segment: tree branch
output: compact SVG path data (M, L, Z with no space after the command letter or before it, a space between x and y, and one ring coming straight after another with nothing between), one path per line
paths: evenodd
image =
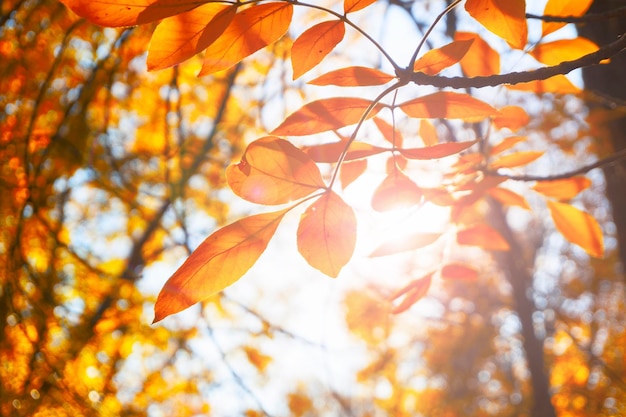
M604 21L607 19L626 16L626 7L621 7L602 13L591 13L584 16L559 16L545 15L541 16L532 14L526 14L526 18L531 19L537 19L546 22L576 23L580 23L596 21Z

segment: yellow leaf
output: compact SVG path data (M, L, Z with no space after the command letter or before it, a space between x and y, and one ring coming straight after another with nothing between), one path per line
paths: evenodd
M530 53L538 61L550 66L559 64L562 62L575 60L583 56L597 51L599 48L594 42L582 37L578 37L573 39L562 39L550 42L538 44Z
M493 33L507 41L513 47L519 49L523 49L527 41L527 24L525 16L525 0L467 0L465 6L466 11L475 19L486 28Z
M511 168L522 166L526 165L534 161L540 157L544 154L544 152L538 151L521 151L519 152L512 153L501 157L490 164L490 169Z
M455 40L461 40L472 39L473 42L465 56L460 60L460 64L464 73L469 77L484 76L488 76L500 73L500 55L481 37L475 33L465 32L457 32L455 35Z
M201 76L209 74L232 67L245 58L257 51L277 41L286 33L290 25L293 12L293 4L280 2L273 2L256 5L237 13L221 36L206 49L203 65L199 74Z
M591 185L591 179L582 176L572 177L573 178L549 181L539 181L533 188L534 190L546 196L561 200L567 200L573 198L580 192L587 188Z
M545 7L543 14L547 16L559 16L563 17L570 16L578 17L583 16L593 2L593 0L578 0L574 1L570 0L548 0ZM542 37L543 37L553 32L566 25L564 22L548 22L542 21Z
M468 245L477 246L487 250L508 251L510 247L507 241L501 236L499 232L487 225L483 224L472 226L457 232L457 242L462 245Z
M345 26L343 21L339 20L334 20L319 23L308 29L303 33L294 41L291 52L291 59L293 71L293 79L295 80L321 62L336 46L343 38L345 34Z
M460 61L467 52L475 39L467 39L465 40L458 40L438 48L429 51L415 61L413 70L416 72L420 72L431 75L437 74L444 69L453 65Z
M398 105L408 116L416 118L435 118L458 119L469 121L478 121L498 113L497 110L488 104L466 94L443 91L431 94L414 99Z
M604 254L604 248L602 231L597 221L593 216L574 207L569 204L547 200L547 204L557 229L567 240L581 247L590 255L598 258L602 258Z
M249 346L245 346L244 351L250 363L256 367L260 372L264 371L273 358L270 356L262 354L258 349Z

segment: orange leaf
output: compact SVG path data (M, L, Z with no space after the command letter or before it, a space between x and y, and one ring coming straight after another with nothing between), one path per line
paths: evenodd
M64 4L77 14L98 25L110 27L133 26L152 22L182 13L198 7L201 3L196 0L112 0L95 1L75 0L61 0Z
M441 271L441 275L442 279L461 280L475 280L478 276L478 272L473 268L461 264L455 263L444 265Z
M338 162L340 155L345 150L347 143L346 139L344 141L302 147L302 150L316 162L321 163L334 163ZM363 142L353 141L350 145L344 161L349 161L357 159L360 159L387 151L387 149L374 146Z
M537 80L525 83L521 83L513 85L506 85L509 89L521 91L527 91L537 93L547 93L570 94L576 94L581 91L578 87L574 86L568 78L563 75L557 75L544 80Z
M512 206L517 206L530 211L530 206L524 197L508 189L498 187L489 189L488 192L492 197L501 203L505 205Z
M597 51L600 48L593 42L585 38L578 37L573 39L562 39L550 42L538 44L530 53L536 60L547 65L557 65L562 62L575 60L583 56Z
M396 129L383 119L378 118L374 118L373 120L377 127L383 135L383 138L389 142L397 147L401 147L404 141L401 132Z
M501 157L490 164L490 169L511 168L522 166L526 165L534 161L540 157L544 154L544 152L538 151L521 151L519 152L512 153Z
M378 257L391 255L404 252L420 249L433 243L442 235L437 233L423 233L419 232L408 236L403 236L384 243L377 247L369 256L372 257Z
M334 192L329 191L309 207L302 215L297 232L297 241L298 251L311 266L331 277L337 277L342 269L352 256L356 242L356 218L352 208L348 205Z
M277 227L288 209L276 212L260 214L244 218L217 231L204 240L175 273L167 281L158 296L155 307L155 323L168 316L179 312L214 295L235 282L247 272L265 250Z
M392 173L388 175L376 189L373 194L372 199L372 208L377 211L383 212L401 208L409 207L420 203L422 199L422 193L419 187L404 174L399 169L395 169Z
M447 92L438 92L411 100L404 103L398 106L410 117L419 118L435 118L458 119L469 121L478 121L493 115L497 114L497 110L488 104L484 102L474 98L467 94Z
M272 133L276 135L288 135L299 136L310 135L340 128L357 123L363 116L365 112L373 102L370 100L358 98L351 98L335 97L333 98L323 99L312 102L305 105L298 110L287 117ZM367 116L369 118L374 116L383 106L375 104Z
M351 12L355 12L359 10L363 9L372 4L377 0L344 0L344 13L346 14Z
M293 11L293 4L284 2L274 2L256 5L242 11L235 16L221 36L206 49L203 65L199 75L206 75L232 67L245 58L257 51L275 42L285 34L290 25Z
M437 144L420 148L402 148L398 150L403 156L409 159L428 160L437 159L453 155L461 152L467 149L476 143L478 141L467 141L465 142L454 142Z
M444 46L429 51L415 61L413 70L416 72L420 72L431 75L437 74L444 69L449 67L459 62L468 51L474 40L475 39L462 40L454 41Z
M351 183L355 181L365 171L367 167L367 160L362 159L342 163L340 174L340 179L342 188L346 187Z
M546 196L558 199L559 200L565 200L573 198L580 192L586 189L591 185L591 179L582 176L572 177L572 178L550 181L539 181L533 188L534 190Z
M596 219L591 215L565 203L557 202L548 200L547 204L557 229L567 240L581 247L590 255L598 258L602 258L604 254L604 248L602 231Z
M293 79L295 80L321 62L336 46L343 38L345 34L345 24L340 20L333 20L319 23L308 29L303 33L294 41L291 52L291 56L293 71Z
M439 143L438 135L435 127L430 121L423 119L420 121L419 134L425 146L429 147L435 145Z
M229 25L236 13L236 7L215 3L208 3L186 12L164 19L157 27L152 36L148 50L147 66L149 70L160 70L181 63L206 48L218 38Z
M240 163L228 167L226 173L228 184L235 194L254 203L270 205L286 203L304 197L325 186L318 167L309 156L286 140L275 137L269 136L257 140L248 145Z
M507 128L513 131L517 130L525 126L529 123L530 119L528 115L524 109L518 106L506 106L499 109L499 113L493 118L493 124L497 129Z
M469 77L484 76L488 76L500 73L500 55L481 37L475 33L465 32L457 32L455 35L455 40L473 39L473 42L465 56L460 60L460 64L465 75Z
M364 86L383 85L395 78L395 76L388 74L376 69L358 66L352 66L329 72L318 77L308 82L311 84L321 86L332 85L349 87L350 86Z
M525 141L527 138L524 136L513 136L504 139L500 142L492 147L490 151L490 155L495 155L511 148L518 143Z
M462 245L468 245L477 246L487 250L508 251L510 247L507 241L501 236L499 232L487 225L482 224L476 225L457 232L457 242Z
M434 272L432 272L418 279L413 281L406 286L399 290L392 296L392 300L396 300L401 297L404 296L403 300L390 311L394 314L398 314L405 311L426 295L430 286Z
M593 2L593 0L578 0L574 1L568 0L548 0L544 10L544 15L549 16L560 16L564 17L569 16L579 17L584 15ZM557 30L565 25L567 23L557 22L548 22L542 21L542 37Z
M527 41L527 24L525 16L525 0L467 0L465 6L467 12L488 30L507 41L513 47L519 49L523 49Z

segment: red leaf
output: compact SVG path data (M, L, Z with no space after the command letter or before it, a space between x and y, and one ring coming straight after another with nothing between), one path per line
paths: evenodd
M239 196L254 203L270 205L286 203L304 197L325 186L318 167L309 156L284 139L268 136L257 140L248 145L240 163L228 167L226 173L227 178L230 188Z
M510 247L507 241L501 236L499 232L489 226L484 224L480 224L466 228L457 232L457 242L462 245L468 245L477 246L487 250L508 251Z
M236 281L247 272L265 250L277 227L288 209L276 212L260 214L244 218L215 232L205 240L198 247L183 264L167 281L158 296L155 307L155 323L170 315L177 313L216 294Z
M422 199L423 194L419 187L404 174L399 169L395 169L392 173L388 175L376 189L373 194L372 201L372 208L377 211L383 212L401 208L409 207L420 203Z
M352 256L356 242L356 218L352 208L348 205L334 192L329 191L309 207L301 217L297 233L297 244L299 252L310 265L331 277L337 277L342 269Z
M340 128L358 123L361 118L368 107L374 103L370 99L335 97L333 98L323 99L312 102L305 105L298 110L287 117L271 134L282 136L286 135L299 136L310 135ZM366 117L368 118L373 117L383 107L377 103Z
M478 273L475 269L468 266L457 263L452 263L444 266L441 271L441 275L442 279L459 280L467 280L469 281L476 280L478 276Z
M286 33L290 25L293 11L293 4L284 2L276 2L255 5L236 14L229 25L219 38L206 49L203 66L199 74L201 76L211 74L221 70L228 69L255 52L277 41Z
M293 79L295 80L321 62L336 46L343 38L345 34L345 26L343 21L336 20L319 23L308 29L303 33L294 41L291 52L291 58L293 70Z
M497 110L488 104L484 102L474 98L467 94L455 93L454 92L439 92L414 99L404 103L399 106L405 113L411 117L418 118L435 118L460 119L470 121L478 121L497 114Z
M395 76L387 74L379 70L371 68L357 66L353 66L329 72L318 77L308 82L311 84L321 86L332 85L349 87L350 86L364 86L383 85L395 78Z
M394 314L398 314L405 311L426 295L430 286L434 272L432 272L418 279L413 281L406 286L399 290L392 296L392 300L396 300L404 295L404 299L390 311Z
M428 160L437 159L453 155L462 152L478 142L476 141L467 141L465 142L454 142L437 144L420 148L402 148L398 150L403 156L409 159Z

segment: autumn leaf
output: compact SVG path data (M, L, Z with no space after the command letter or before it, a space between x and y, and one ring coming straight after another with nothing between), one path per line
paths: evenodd
M508 243L500 234L500 233L491 227L485 224L479 224L457 231L457 242L462 245L466 245L477 246L487 250L503 251L507 251L511 248Z
M550 66L557 65L563 62L576 60L586 55L597 51L599 48L594 42L582 37L578 37L573 39L561 39L536 45L529 53L540 62Z
M604 255L604 247L602 231L596 219L591 215L576 208L569 204L548 200L547 204L557 229L567 240L581 247L590 255L601 259Z
M459 62L468 51L475 39L467 39L465 40L457 40L438 48L429 51L415 61L413 68L414 72L421 72L429 75L433 75L437 74L444 69L449 67Z
M374 118L373 120L376 126L382 134L384 139L388 141L391 144L398 148L402 146L404 140L402 135L399 130L395 129L394 127L384 120L379 118Z
M506 87L513 90L533 92L539 94L546 93L569 94L578 94L581 90L581 89L573 85L569 79L563 75L557 75L544 80L536 80L525 83L521 83L512 85L506 85Z
M358 11L359 10L361 10L374 3L377 0L344 0L344 12L345 14Z
M367 168L367 160L363 159L351 161L344 162L341 166L339 176L341 183L342 188L346 187L360 177L364 173Z
M277 128L273 130L272 134L282 136L301 136L314 134L337 129L357 123L363 116L366 110L371 106L373 106L367 117L372 117L379 112L382 106L374 103L370 100L358 98L336 97L314 101L305 105L287 117Z
M436 128L431 122L425 119L420 120L419 135L423 142L425 146L429 147L438 144L439 140Z
M260 204L272 205L286 203L306 196L317 190L325 187L319 168L309 156L286 140L272 136L268 136L252 142L247 148L240 163L228 167L226 173L228 184L235 194L249 201Z
M468 13L488 30L505 40L513 47L517 49L523 49L527 42L527 24L525 16L525 0L467 0L465 4L465 8Z
M506 188L496 187L488 190L488 194L496 200L505 205L512 206L517 206L527 210L531 210L530 206L524 197Z
M345 26L343 21L339 20L334 20L319 23L308 29L303 33L294 41L291 52L291 59L293 70L293 79L295 80L321 62L337 45L343 38L345 34Z
M351 66L326 73L308 82L309 84L321 86L331 85L347 87L356 86L365 86L384 85L396 77L376 69L358 66Z
M164 19L157 27L152 36L148 50L147 66L149 70L158 70L179 64L206 48L220 36L228 26L234 17L237 9L236 7L217 3L207 3L189 11Z
M576 176L570 178L558 180L546 181L540 181L532 188L536 191L548 197L551 197L560 200L567 200L572 198L582 191L586 189L591 185L591 181L589 178L581 176Z
M167 281L158 296L155 306L155 323L172 314L178 313L196 303L207 299L235 282L245 274L265 250L277 227L288 209L275 212L259 214L244 218L217 231L204 240L182 265Z
M428 160L438 159L457 154L467 149L477 143L477 141L466 141L464 142L454 142L435 144L435 145L418 148L402 148L397 150L404 156L409 159Z
M417 98L398 105L408 116L416 118L435 118L458 119L469 121L478 121L497 114L497 110L488 104L473 97L467 94L457 93L444 91L435 93Z
M500 73L500 55L481 37L477 34L468 32L456 32L455 36L455 40L472 40L473 42L467 52L460 61L460 64L464 74L469 77L496 75Z
M336 163L348 145L348 140L342 140L342 141L309 146L305 146L301 149L317 163ZM388 149L374 146L367 143L356 141L352 141L349 146L344 161L351 161L357 159L361 159L387 151Z
M97 1L73 0L60 0L75 13L98 25L110 27L118 27L139 25L152 22L182 13L186 12L203 4L197 0L119 0Z
M372 208L377 211L382 212L388 211L396 209L409 207L418 204L422 201L422 193L419 187L403 173L398 169L395 170L389 174L375 190L372 197Z
M392 255L399 253L417 250L429 245L433 243L441 237L441 234L437 233L422 233L420 232L387 241L378 246L369 256L372 257L378 257Z
M569 16L578 17L583 16L593 2L593 0L578 0L574 1L568 0L548 0L544 9L543 14L547 16L560 16L565 17ZM566 25L566 22L550 22L542 21L542 38Z
M511 148L518 143L526 141L528 139L524 136L511 136L513 137L508 137L504 139L490 149L490 155L495 155L503 152Z
M342 269L352 256L356 242L356 218L352 208L348 205L334 192L329 191L316 201L302 214L297 232L297 241L298 251L311 266L331 277L337 277Z
M285 2L274 2L255 5L236 14L222 35L206 49L204 61L199 76L211 74L221 70L228 69L255 52L277 41L286 33L290 25L293 11L293 5Z
M515 131L529 124L530 118L526 112L522 107L510 105L500 108L498 114L494 116L492 121L495 127L499 129L506 128Z
M494 161L489 165L491 169L509 168L513 168L526 165L534 161L542 156L545 153L541 151L522 151L513 153L500 157Z
M414 280L404 287L394 293L391 298L392 301L398 300L399 298L403 297L399 304L393 307L391 311L394 314L398 314L407 310L418 301L426 295L430 286L434 272L431 272L421 278Z
M478 272L474 268L458 263L451 263L444 266L441 270L441 278L448 280L462 280L471 281L476 280L478 276Z

